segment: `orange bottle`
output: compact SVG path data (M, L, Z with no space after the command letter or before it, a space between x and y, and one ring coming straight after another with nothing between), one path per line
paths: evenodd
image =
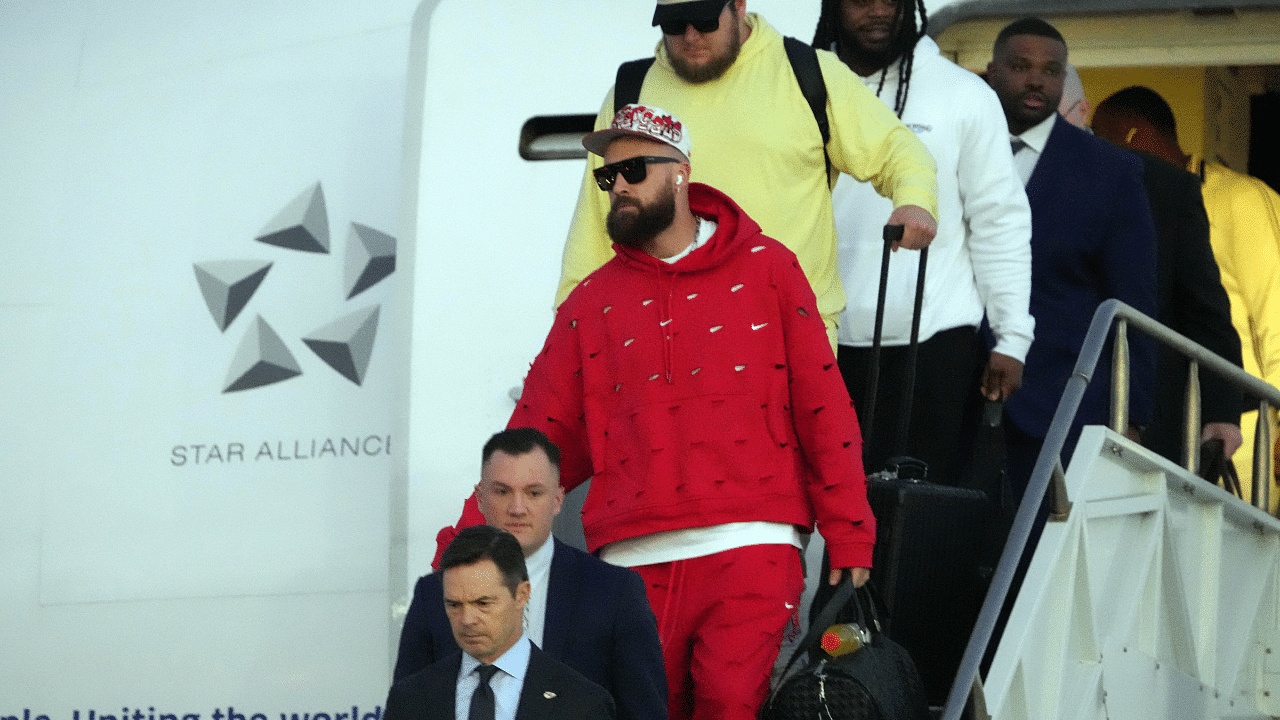
M843 623L830 626L822 635L820 643L821 647L829 656L834 658L849 654L859 649L865 641L864 632L860 626L855 623Z

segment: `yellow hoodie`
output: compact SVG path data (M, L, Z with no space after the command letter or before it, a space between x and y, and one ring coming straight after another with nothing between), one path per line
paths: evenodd
M1230 299L1232 320L1240 336L1244 370L1280 388L1280 197L1263 182L1213 162L1205 163L1193 156L1188 169L1201 174L1203 196L1210 223L1211 244L1220 269L1222 283ZM1252 463L1257 410L1242 415L1241 424L1244 443L1233 459L1239 472L1246 499L1252 496ZM1270 511L1274 514L1280 502L1280 491L1273 479L1270 491ZM1276 434L1276 418L1273 411L1272 425Z
M733 65L720 78L693 86L675 75L661 40L658 44L655 62L645 77L638 100L673 113L690 132L692 178L726 193L771 237L793 250L811 284L833 343L835 323L846 302L836 263L836 235L821 138L811 110L803 96L785 52L782 36L757 15L748 13L747 20L752 30ZM818 50L819 65L827 88L831 138L827 147L833 167L873 186L897 205L918 205L937 217L936 165L924 144L832 53ZM601 164L601 157L590 154L564 253L562 274L556 298L558 305L581 280L614 255L605 227L610 197L596 187L591 171ZM595 129L609 128L613 117L613 90L609 90L597 119ZM883 226L888 216L864 220Z

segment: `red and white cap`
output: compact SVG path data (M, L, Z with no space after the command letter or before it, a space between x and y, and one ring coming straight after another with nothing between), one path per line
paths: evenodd
M688 131L680 120L670 113L652 105L630 104L625 106L615 114L610 128L596 131L586 135L582 141L583 146L592 153L603 156L609 146L615 139L625 136L639 137L667 144L682 153L687 160L691 157L691 142Z

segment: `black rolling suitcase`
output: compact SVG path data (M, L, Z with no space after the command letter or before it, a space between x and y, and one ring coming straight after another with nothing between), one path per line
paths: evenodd
M986 494L978 490L944 485L882 473L868 479L868 500L877 519L877 537L871 583L883 597L887 609L886 634L907 649L917 665L930 705L943 706L978 614L989 580L990 570L981 566L982 547L990 510Z
M984 565L984 541L994 511L986 491L928 481L923 462L900 456L890 459L888 467L868 475L868 501L878 522L871 583L884 602L888 617L883 618L886 635L907 649L916 663L931 706L943 706L983 600L992 569ZM891 243L901 237L902 227L886 227L871 369L868 379L868 407L860 415L865 418L864 436L875 421L875 393ZM895 450L901 451L908 431L927 250L921 253L904 394L904 405ZM814 601L815 608L831 594L824 584Z

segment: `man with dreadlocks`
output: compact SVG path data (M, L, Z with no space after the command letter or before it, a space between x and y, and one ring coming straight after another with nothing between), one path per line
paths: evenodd
M884 325L877 422L863 442L866 468L879 471L890 456L901 452L927 462L929 478L950 484L957 481L963 421L966 405L977 408L978 387L989 400L1003 400L1020 386L1023 363L1032 340L1034 321L1029 313L1031 213L1009 152L1007 127L998 97L980 78L943 58L925 30L927 20L923 0L824 0L813 46L834 51L926 145L938 167L938 231L930 247L919 336L921 340L910 430L905 448L893 447L905 378L902 371L909 338L920 253L897 253L891 262ZM838 363L857 409L864 411L882 250L880 226L874 221L888 212L888 204L870 185L842 175L833 194L840 271L848 302L838 325ZM978 330L985 314L995 337L995 347L988 355Z

